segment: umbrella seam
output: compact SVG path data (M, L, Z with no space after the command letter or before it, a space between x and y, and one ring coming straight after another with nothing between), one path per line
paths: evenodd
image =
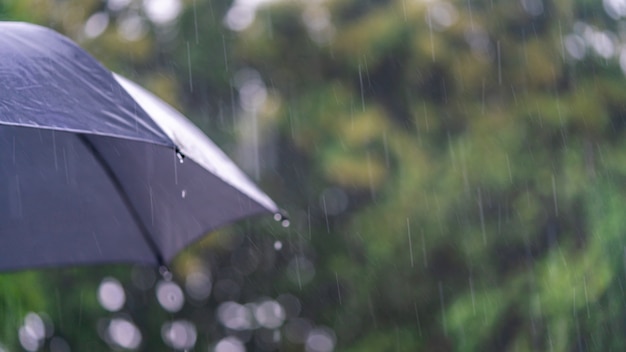
M43 126L34 124L12 123L14 122L2 121L0 119L0 125L16 127L28 128L32 128L46 130L57 131L61 132L74 133L80 135L91 135L98 136L115 138L147 143L160 146L171 148L177 148L176 144L172 141L169 141L171 143L164 143L168 141L165 141L152 140L145 138L133 136L119 135L108 133L103 133L95 131L87 131L82 129L66 128L59 127L53 126ZM169 135L165 137L169 139Z
M93 155L95 159L110 179L114 188L117 192L125 206L129 210L131 217L137 226L145 242L155 255L159 266L162 267L166 267L164 257L156 243L150 235L150 233L138 212L132 202L124 191L123 187L118 177L95 146L88 138L88 136L84 134L77 134L79 139Z

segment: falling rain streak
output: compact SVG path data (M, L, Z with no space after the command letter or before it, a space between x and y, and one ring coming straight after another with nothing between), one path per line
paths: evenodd
M188 41L186 42L187 54L188 74L189 88L190 92L193 92L193 79L192 74L191 57L190 46Z
M438 283L439 296L440 300L441 315L443 331L445 336L448 336L448 331L446 313L445 306L443 289L441 280Z
M556 181L554 174L553 174L551 178L552 187L553 199L555 214L558 218L559 215L558 202L557 196Z
M435 62L435 45L433 33L432 17L431 12L431 8L427 7L426 15L429 29L430 40L431 48L431 53L432 61Z
M411 233L410 222L409 218L406 218L407 232L408 241L409 247L410 261L411 267L414 267L414 262L412 244Z
M496 43L497 47L497 53L498 73L498 84L501 85L502 83L502 72L501 53L501 48L499 39Z
M363 81L361 65L359 63L358 69L359 81L360 89L360 93L361 101L362 111L365 111L365 106L364 89L364 85Z
M485 222L483 205L482 194L480 187L477 191L478 195L478 199L477 201L479 209L480 220L482 237L483 242L486 246L486 237Z
M339 280L337 272L335 272L335 278L337 289L337 293L340 306L341 304L342 306L342 300L341 291L339 283Z

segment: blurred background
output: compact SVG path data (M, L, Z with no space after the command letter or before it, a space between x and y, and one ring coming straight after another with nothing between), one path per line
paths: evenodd
M0 19L41 24L69 36L111 70L135 80L183 112L231 156L291 217L291 227L284 228L270 218L250 219L213 233L177 257L172 267L175 279L167 283L153 268L125 265L50 269L0 274L0 351L36 351L183 350L229 352L252 351L614 351L626 349L626 216L626 0L123 0L10 0L0 2Z

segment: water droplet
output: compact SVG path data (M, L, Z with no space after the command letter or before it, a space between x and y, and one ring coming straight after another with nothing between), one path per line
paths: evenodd
M169 281L173 280L172 279L172 274L166 266L162 266L160 267L159 268L159 272L164 280Z
M185 198L186 196L186 190L183 189L181 193L182 198Z
M176 152L176 156L177 156L180 163L183 163L185 158L185 154L184 156L180 151L177 150Z
M277 241L274 242L274 249L278 251L282 249L283 245L282 242L277 240Z
M285 228L289 227L290 225L290 221L288 219L284 219L281 221L281 225Z

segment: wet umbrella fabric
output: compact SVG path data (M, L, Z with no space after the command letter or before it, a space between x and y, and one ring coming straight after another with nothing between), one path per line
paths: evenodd
M128 80L112 74L70 40L46 28L24 23L0 22L0 271L49 266L120 262L129 262L159 265L170 261L179 251L211 230L241 218L256 214L280 212L274 202L262 192L196 127L168 105Z

